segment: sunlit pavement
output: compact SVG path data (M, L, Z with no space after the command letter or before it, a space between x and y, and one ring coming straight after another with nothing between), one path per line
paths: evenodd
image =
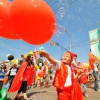
M28 91L27 89L27 94L30 99L31 100L57 100L57 98L56 89L52 86L48 87L50 88L43 87L43 88L38 87L30 88ZM84 100L100 100L100 91L94 91L93 86L94 85L93 82L89 82L87 86L88 88L87 89L87 93L89 97L88 98L84 97ZM14 99L15 95L17 94L15 93L8 93L8 95L7 100L11 100ZM21 99L18 100L23 100L22 93L21 95ZM99 81L99 85L100 87L100 83Z

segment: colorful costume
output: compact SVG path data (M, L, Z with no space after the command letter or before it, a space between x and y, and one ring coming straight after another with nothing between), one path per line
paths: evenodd
M89 63L92 69L94 69L94 64L96 59L97 59L95 55L91 54L88 54L89 58Z
M57 65L54 67L59 69L56 71L56 72L54 80L53 85L54 86L57 88L58 100L78 100L80 97L80 100L83 100L83 98L80 87L77 80L74 79L74 73L71 67L67 65L65 65L65 64L60 62L59 65L57 61Z
M28 66L28 64L25 60L25 62L23 62L18 71L15 77L9 90L9 92L14 92L19 90L22 83L22 82L23 81L27 81L28 85L31 85L32 84L34 72L32 67ZM22 78L24 79L21 81L20 79Z

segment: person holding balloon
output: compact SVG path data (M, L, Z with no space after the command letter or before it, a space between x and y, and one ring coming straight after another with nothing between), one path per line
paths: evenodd
M21 92L23 93L24 100L28 100L27 93L26 95L27 85L32 85L33 77L34 73L33 68L34 67L33 60L33 56L29 55L28 55L26 59L22 64L19 69L15 77L9 90L9 92L13 92L18 91L16 95L15 100L17 100L18 99Z
M82 95L81 90L78 86L80 86L76 84L78 84L77 80L75 83L74 80L75 80L74 77L74 72L71 66L71 63L73 59L73 53L68 51L67 51L63 54L62 59L63 60L59 61L56 60L45 51L40 50L39 53L40 53L40 57L46 57L51 64L52 62L53 66L52 66L56 71L56 73L54 78L53 85L54 86L56 87L58 96L58 100L78 100L79 97L81 99L79 100L83 100L83 96ZM75 95L74 87L76 87L77 86L77 91L80 93Z

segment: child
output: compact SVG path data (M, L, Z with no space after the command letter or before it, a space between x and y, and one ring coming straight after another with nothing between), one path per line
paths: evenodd
M53 69L57 70L56 71L55 77L53 82L53 86L55 86L57 90L58 98L58 100L78 100L80 97L80 100L83 100L83 98L80 87L79 86L77 81L76 80L74 81L74 76L73 72L74 73L71 67L70 68L71 64L71 63L73 59L73 53L66 51L68 52L65 52L63 56L61 61L58 61L56 60L47 53L47 52L40 50L39 53L40 53L40 57L45 57L47 58L49 62L53 64ZM74 88L75 86L75 90ZM74 86L73 84L74 83ZM76 92L78 93L75 93Z
M39 87L42 80L42 76L41 78L38 74L42 71L42 67L41 65L38 69L37 67L36 76L35 84L38 88Z
M1 90L3 85L4 77L4 71L0 66L0 92ZM0 93L0 99L2 97Z
M87 85L89 73L88 70L84 70L83 74L82 72L79 79L79 80L81 87L83 95L84 96L88 98L88 95L86 94L87 92L86 83Z

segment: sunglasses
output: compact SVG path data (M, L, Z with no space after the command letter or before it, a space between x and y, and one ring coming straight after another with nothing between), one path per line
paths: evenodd
M33 58L33 56L30 57Z

